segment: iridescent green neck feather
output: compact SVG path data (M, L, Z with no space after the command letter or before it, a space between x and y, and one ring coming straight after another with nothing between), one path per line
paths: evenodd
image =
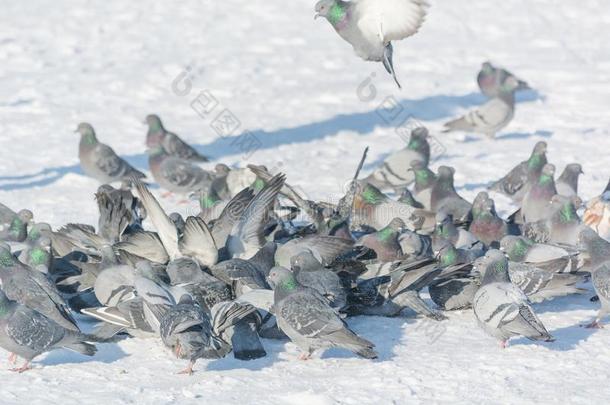
M329 22L333 25L335 25L341 22L345 17L347 13L346 8L345 6L337 2L336 1L331 7L329 11L328 18Z

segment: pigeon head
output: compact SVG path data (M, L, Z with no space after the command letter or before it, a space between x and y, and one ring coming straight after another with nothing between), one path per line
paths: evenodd
M584 226L579 235L579 247L587 252L591 260L592 270L594 270L596 266L610 259L610 242L609 242L602 238L593 230Z
M96 137L95 132L92 126L88 123L80 123L77 128L75 132L77 132L81 135L81 139L85 140L89 143L95 143L96 141Z
M321 261L318 260L310 250L305 250L292 257L290 261L292 270L295 272L306 271L312 271L320 269L322 266Z
M504 237L501 241L500 245L500 249L505 252L512 261L518 262L522 262L525 258L529 250L533 243L522 237L510 235Z
M340 0L320 0L315 6L315 13L314 19L317 19L319 17L323 17L327 19L330 23L334 25L338 23L344 19L347 13L346 9L348 4Z
M547 146L546 142L540 140L535 146L530 157L527 162L528 167L528 171L533 172L539 172L542 168L547 162L546 156Z
M429 154L429 145L427 141L428 133L429 135L427 128L423 127L418 127L411 132L411 136L407 148L411 150L421 151L421 152Z
M231 170L230 167L225 164L221 163L215 165L215 169L214 169L217 176L224 176L228 175Z
M478 217L480 214L484 214L489 203L489 197L488 192L482 191L477 194L474 200L472 206L472 212L474 217Z
M267 277L267 281L274 290L291 291L297 289L298 285L294 275L291 271L285 268L281 267L273 267L270 271Z
M520 84L519 80L512 76L510 76L502 83L500 91L503 93L512 93L519 88Z
M149 130L154 131L160 131L163 129L163 125L161 120L158 115L152 114L151 114L146 117L146 123L149 127Z
M494 68L492 64L488 61L487 61L482 64L482 70L483 72L488 74L493 72Z
M40 239L43 234L47 234L51 232L51 228L49 224L45 223L37 223L32 225L28 232L27 239L30 242L34 242Z
M10 249L4 246L0 246L0 266L3 267L9 267L13 266L16 262L16 260L12 253L11 253Z
M382 203L388 199L379 189L372 185L367 183L361 189L359 196L363 200L365 204L372 205L377 205Z
M475 270L481 274L481 285L497 282L510 282L510 279L508 269L508 260L504 254L501 251L493 249L487 252L483 260L479 261Z
M33 215L32 211L25 209L18 211L18 217L25 223L30 223L33 219Z

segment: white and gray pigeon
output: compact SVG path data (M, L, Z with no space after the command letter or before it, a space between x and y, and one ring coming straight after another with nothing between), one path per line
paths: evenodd
M427 166L430 158L430 146L427 140L429 135L428 130L424 127L420 127L413 130L408 143L406 147L392 153L384 159L380 166L364 180L380 189L396 189L403 188L412 183L415 179L414 173L411 169L411 162L415 161L419 161Z
M530 301L536 303L572 294L583 294L589 291L586 289L578 288L577 284L585 282L587 278L585 273L566 273L566 274L550 272L539 268L534 265L526 263L521 263L509 261L509 273L511 281L521 289L528 297Z
M582 223L573 200L574 197L569 198L558 194L551 198L548 217L535 222L528 222L522 226L524 236L538 243L549 243L573 246L577 245Z
M580 245L587 250L590 261L588 269L590 270L592 283L598 296L601 307L594 321L587 326L593 328L602 328L601 322L603 318L610 314L610 242L603 239L591 229L585 227L580 234Z
M325 299L313 290L301 286L295 278L294 274L287 269L280 267L275 267L270 271L268 279L274 288L274 302L272 310L277 319L278 326L303 352L301 359L308 359L315 350L336 347L344 348L351 351L364 358L373 359L378 356L374 349L374 344L360 337L351 331L335 310L329 306Z
M572 163L567 165L562 173L556 181L556 186L557 194L568 197L578 196L578 186L579 176L584 173L580 164L576 163Z
M145 178L144 174L133 167L123 159L118 156L112 148L102 143L97 139L96 134L92 126L87 123L80 123L77 128L76 132L80 133L79 154L80 164L85 174L96 179L102 183L123 182L129 182L133 178Z
M148 148L153 148L157 146L162 146L165 151L170 155L186 160L196 162L207 162L209 159L198 152L191 146L184 141L177 135L165 129L161 120L157 115L151 114L146 117L146 122L148 126L148 130L146 140L146 144Z
M304 251L291 258L291 268L299 284L317 291L321 295L328 300L330 306L338 310L342 310L346 305L347 295L344 287L338 275L334 272L328 269L324 268L311 251Z
M518 87L518 81L509 77L506 81L498 95L472 111L461 117L446 123L445 128L443 132L460 131L483 134L490 138L494 138L496 134L507 126L513 120L515 109L515 99L514 92Z
M10 242L23 242L26 238L28 224L33 220L33 213L29 210L21 210L17 213L12 210L8 207L0 203L0 240Z
M211 186L213 179L213 174L207 171L187 160L177 157L169 155L161 146L156 146L148 149L148 153L149 157L148 161L151 173L155 181L165 190L170 193L185 194L195 193L201 190L207 189Z
M512 283L509 276L508 261L501 251L491 250L486 253L485 259L478 262L477 270L482 274L481 281L481 286L474 297L473 304L474 313L481 328L486 332L500 341L502 347L506 347L508 339L515 336L523 336L531 340L553 341L553 339L533 310L527 297L517 286Z
M583 265L583 259L577 249L569 250L567 246L560 246L549 244L535 243L524 237L509 235L502 239L500 243L500 249L507 254L508 258L512 261L531 264L537 267L551 272L566 273L571 273L580 269Z
M502 90L507 80L510 78L517 80L518 84L517 91L531 89L526 82L518 78L510 72L500 67L495 67L489 62L484 62L480 71L477 77L477 82L482 93L490 98L497 97Z
M398 41L414 35L420 28L424 20L428 4L426 0L355 0L351 1L335 0L321 0L315 5L316 17L325 17L341 37L352 45L357 55L367 61L381 61L388 72L392 75L398 86L400 88L394 69L392 60L393 52L392 41Z
M26 362L20 367L11 370L21 373L30 369L30 362L36 357L46 352L61 348L69 349L87 356L93 356L97 350L95 345L91 344L92 338L72 329L67 329L50 318L31 308L8 298L4 292L0 289L0 347L11 352L10 361L14 364L19 356Z

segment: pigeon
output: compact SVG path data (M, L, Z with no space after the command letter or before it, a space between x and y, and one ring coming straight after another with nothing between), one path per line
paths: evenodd
M308 359L315 350L333 347L345 348L364 358L373 359L379 357L374 350L374 344L360 337L350 330L334 309L330 307L324 299L313 291L300 285L293 274L285 268L275 267L270 272L268 278L274 289L274 302L272 310L277 319L278 326L303 352L301 359Z
M159 238L168 255L170 260L185 256L191 257L195 259L203 266L207 266L215 264L218 259L218 250L213 237L207 225L201 218L190 216L186 219L184 233L179 236L176 226L165 212L159 203L145 185L136 180L134 182L136 191L150 218L158 233Z
M610 313L610 243L600 237L592 229L586 228L581 231L579 241L581 246L585 248L590 258L590 263L589 267L591 274L592 283L597 294L601 305L600 309L594 321L590 323L587 327L594 328L602 328L601 320Z
M48 273L52 267L53 255L51 251L51 239L45 236L42 236L32 245L26 247L19 255L19 261L28 266L44 273Z
M423 209L424 205L417 201L416 200L410 190L406 188L403 188L400 196L397 202L405 204L414 208Z
M149 159L148 160L150 169L153 177L159 185L170 193L185 194L193 193L202 190L208 189L213 181L213 175L196 165L187 160L169 155L161 146L156 146L148 150Z
M499 340L504 349L509 338L515 336L523 336L531 340L553 341L552 337L534 312L527 297L516 285L512 284L509 276L508 261L504 255L499 250L490 250L476 268L481 274L481 286L474 296L473 309L479 325L485 332Z
M461 222L467 221L470 216L471 204L456 193L454 185L454 180L455 168L444 166L438 167L438 176L436 181L431 190L431 210L437 212L442 212L452 216L454 220Z
M332 271L324 268L320 262L315 257L312 252L306 250L291 258L291 269L300 285L313 289L328 300L330 306L338 310L342 310L346 305L346 293L338 275Z
M583 263L579 253L576 249L573 251L568 251L566 247L548 244L535 243L523 237L508 235L501 240L500 249L505 252L510 260L516 262L528 263L551 272L557 272L561 273L570 272L574 272L581 268Z
M535 222L544 219L548 217L552 197L557 194L554 179L555 167L551 164L546 164L543 169L537 180L533 182L526 193L523 198L521 212L525 223L530 222Z
M392 42L404 39L417 33L424 20L428 4L426 0L358 0L354 1L332 0L321 0L315 5L316 17L325 17L341 37L353 46L354 50L359 57L367 61L381 61L388 73L392 75L399 88L401 87L397 79L393 65L393 49Z
M380 189L389 188L396 189L405 187L413 182L415 177L413 172L410 168L410 163L416 160L422 162L427 166L430 158L430 146L427 140L429 135L428 130L424 127L420 127L413 130L408 143L406 147L389 155L376 170L363 180L369 183Z
M245 258L249 258L256 254L261 247L265 244L264 233L264 229L279 193L284 184L285 178L284 174L278 174L251 200L234 225L227 239L226 246L230 257Z
M501 193L511 198L517 202L521 201L527 190L528 183L536 181L541 173L543 168L547 163L546 153L547 147L546 142L540 141L535 146L528 160L522 162L511 170L509 173L499 180L491 184L488 188L489 190Z
M44 353L55 349L64 348L72 350L87 356L93 356L98 349L90 342L92 338L72 329L68 329L41 313L27 306L8 298L4 291L0 290L0 346L11 353L11 359L14 363L18 357L25 359L25 363L20 367L11 370L20 373L30 370L30 362L36 357ZM9 287L3 285L3 288Z
M190 360L188 366L178 374L193 374L193 367L198 358L218 358L223 356L220 351L222 348L222 343L213 333L210 317L194 302L191 296L185 294L180 298L179 302L165 313L160 320L160 332L161 338L165 346L171 349L177 358Z
M388 262L400 259L403 255L402 249L398 239L406 224L399 218L394 218L386 227L376 232L361 237L357 243L370 249L375 251L378 260L382 262Z
M476 245L479 241L475 235L464 229L456 227L451 216L441 211L436 215L437 221L436 226L432 236L432 249L437 252L448 242L460 249L464 248L468 249Z
M509 78L516 80L518 84L516 91L531 89L525 81L521 80L505 69L495 67L489 62L484 62L477 78L477 82L482 93L488 97L491 98L497 97L501 92L506 83Z
M169 261L169 256L157 233L143 230L122 236L122 241L113 245L113 248L117 253L124 252L143 258L156 263L164 264Z
M475 237L489 247L500 242L502 238L511 232L507 223L501 218L497 214L494 201L490 198L486 192L480 192L476 197L473 203L472 210L472 221L468 229Z
M134 168L128 163L117 155L112 148L98 141L93 127L87 123L82 123L78 125L76 132L80 133L79 154L80 164L85 174L103 183L122 182L129 182L134 177L140 179L146 177L143 173Z
M217 303L212 309L212 322L214 334L220 338L225 343L232 348L233 354L236 359L248 361L263 357L267 354L260 340L258 329L262 323L262 319L256 308L252 305L248 303L242 303L235 301Z
M66 302L62 297L57 289L44 274L24 265L15 258L10 251L5 248L0 248L0 279L2 282L2 288L9 299L15 301L36 311L47 317L62 327L76 332L80 332L76 322L73 317Z
M0 203L0 240L10 242L23 242L26 238L28 224L33 220L33 215L31 211L27 210L21 210L17 213L16 213L6 206Z
M413 187L413 197L418 203L422 204L424 209L431 210L431 195L432 189L437 179L436 175L422 162L417 160L411 162L411 168L415 176L415 183Z
M210 160L207 157L202 155L184 141L177 135L166 130L163 125L161 120L157 115L151 114L146 117L146 123L148 127L146 142L147 148L153 148L157 146L162 146L165 151L171 156L194 162L206 162Z
M379 230L383 228L387 225L395 218L400 218L406 225L408 229L415 230L421 226L421 220L418 216L419 210L391 199L371 184L363 183L359 182L354 199L352 213L351 217L352 227L357 228L361 227Z
M141 230L142 221L146 217L146 213L140 201L127 189L115 189L110 185L106 184L99 187L95 195L95 199L97 203L99 212L98 227L97 231L99 235L111 244L121 241L124 234L130 232Z
M534 303L538 303L547 300L572 294L583 294L589 290L578 288L574 285L586 281L586 276L582 273L566 274L554 273L538 268L534 265L525 263L520 263L509 261L509 274L511 281L525 293L530 301Z
M286 267L290 267L291 258L303 251L311 251L324 266L330 265L335 259L351 250L355 242L351 239L345 239L340 237L323 235L309 235L304 237L292 239L278 247L275 256L275 261L279 266Z
M514 92L518 87L518 81L513 78L508 78L502 87L498 95L476 109L471 111L464 116L448 122L444 125L446 129L442 132L461 131L479 133L483 134L490 138L494 138L496 134L508 125L514 116L515 105Z
M579 176L583 173L581 164L576 163L572 163L567 165L562 173L556 182L557 194L568 197L578 196L578 184Z
M255 264L248 260L235 258L223 261L209 268L210 273L232 287L232 290L237 297L241 296L242 294L254 289L268 289L269 287L265 279L266 275Z
M530 222L523 225L523 235L533 241L540 243L549 243L576 246L581 228L581 221L572 199L558 194L551 198L548 217L536 222Z

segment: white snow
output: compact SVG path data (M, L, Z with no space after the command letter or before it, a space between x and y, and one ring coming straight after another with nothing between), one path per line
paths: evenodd
M435 163L457 167L456 181L463 195L471 200L485 185L528 156L536 140L549 142L549 159L561 169L573 160L583 163L582 196L590 199L602 190L608 179L610 80L610 15L603 0L562 1L558 0L469 0L433 1L427 21L416 36L395 45L395 66L404 90L399 91L381 65L360 61L325 21L313 20L313 0L272 1L250 0L119 1L31 0L1 3L0 30L0 200L13 208L32 208L37 219L59 226L67 222L96 223L95 181L83 176L78 167L76 124L91 121L101 139L139 168L146 170L143 119L147 113L157 112L168 126L215 159L208 167L219 161L242 166L247 163L234 139L248 129L263 145L247 160L286 172L290 182L314 198L335 200L351 175L366 144L371 147L367 171L390 151L405 145L395 128L408 116L428 125L445 151ZM556 341L545 345L517 339L504 351L478 328L470 311L450 313L448 322L434 323L425 319L361 317L348 320L351 327L378 346L381 359L371 362L334 349L317 359L298 362L298 351L292 343L264 340L269 356L249 363L227 359L198 362L193 377L173 375L184 366L154 340L133 339L119 343L99 345L99 354L91 359L63 350L37 358L34 370L19 376L0 366L0 402L4 404L164 403L281 404L516 403L606 403L610 395L610 331L580 328L596 314L598 304L589 302L589 294L535 306ZM461 134L438 134L443 122L484 101L474 82L479 65L487 59L506 67L529 82L537 91L521 95L514 121L494 141ZM201 118L190 105L204 89L220 102L213 114L226 107L242 123L236 134L222 139L211 127L211 117ZM390 96L403 107L400 118L386 123L375 111ZM177 199L163 201L167 208L195 214L197 205L179 205ZM376 87L374 100L361 101L370 82ZM511 209L507 199L496 198L504 215Z

